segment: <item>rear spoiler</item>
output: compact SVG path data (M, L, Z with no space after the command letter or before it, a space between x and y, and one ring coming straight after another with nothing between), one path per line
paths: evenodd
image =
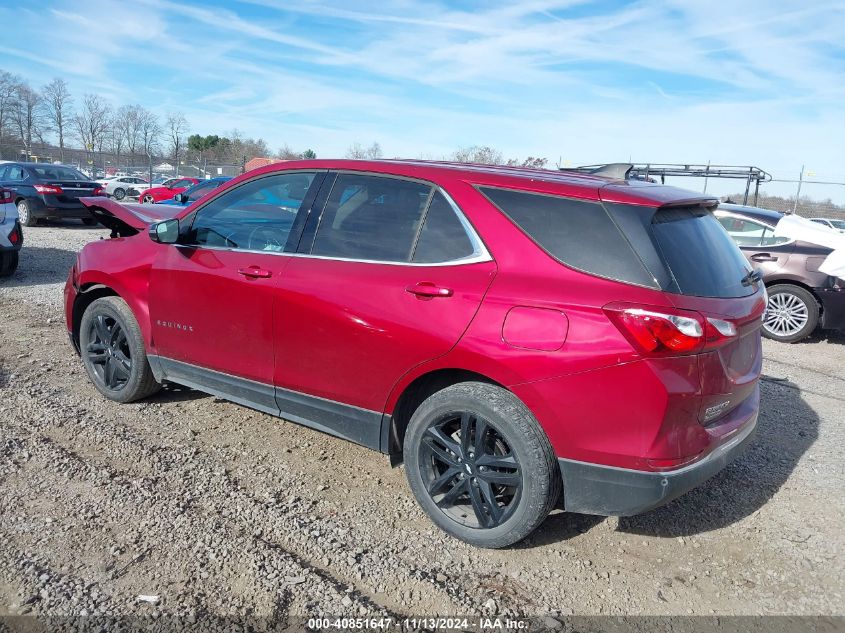
M182 209L167 205L161 205L155 208L151 205L134 204L130 207L116 202L106 197L84 197L79 200L97 221L112 231L111 237L127 237L145 230L151 225L174 216Z

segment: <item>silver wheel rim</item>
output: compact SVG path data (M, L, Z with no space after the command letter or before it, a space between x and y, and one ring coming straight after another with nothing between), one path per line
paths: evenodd
M125 196L125 191L121 188L117 188L114 193L114 197L118 200L122 200Z
M21 202L18 206L18 210L19 220L22 224L26 224L28 220L28 210L27 206L25 202Z
M778 293L770 296L764 323L765 329L773 335L783 337L794 335L801 331L806 325L809 319L809 310L805 303L798 297L790 293Z

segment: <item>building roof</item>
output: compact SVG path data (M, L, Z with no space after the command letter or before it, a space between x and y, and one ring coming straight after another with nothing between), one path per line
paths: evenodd
M250 170L280 162L282 162L281 159L265 157L257 157L248 161L245 165L245 171L250 171Z

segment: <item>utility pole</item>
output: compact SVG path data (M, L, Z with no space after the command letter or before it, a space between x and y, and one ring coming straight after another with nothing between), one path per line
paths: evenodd
M798 203L802 186L805 166L802 165L798 183L797 191L795 201L793 207L792 213L795 214L797 210Z

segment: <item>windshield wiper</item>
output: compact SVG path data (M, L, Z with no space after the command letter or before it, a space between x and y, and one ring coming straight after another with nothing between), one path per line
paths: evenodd
M757 270L752 270L744 277L740 281L743 286L749 286L762 280L762 274Z

